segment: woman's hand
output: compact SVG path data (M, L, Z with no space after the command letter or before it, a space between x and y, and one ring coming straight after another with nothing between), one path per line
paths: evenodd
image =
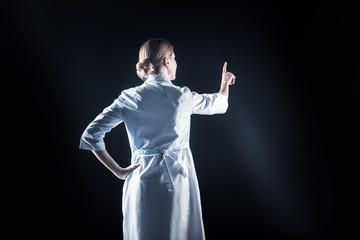
M227 71L227 62L225 62L223 68L222 74L222 78L221 83L220 90L219 92L225 96L228 96L229 94L229 85L234 85L235 83L235 75L230 72Z
M235 75L230 72L227 71L227 62L225 62L223 67L222 76L222 84L233 85L235 84L235 77L236 79Z
M121 168L117 163L110 155L107 151L108 150L101 150L99 151L92 151L99 161L105 165L115 176L122 180L125 180L130 173L138 167L140 166L140 163L137 163L129 166L125 168Z
M130 173L134 170L140 166L140 163L136 163L131 165L126 168L122 168L115 174L119 179L124 180L125 180Z

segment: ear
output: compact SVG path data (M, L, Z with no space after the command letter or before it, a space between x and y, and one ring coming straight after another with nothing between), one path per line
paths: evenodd
M165 67L168 67L170 63L170 62L168 57L165 57L164 59L164 63Z

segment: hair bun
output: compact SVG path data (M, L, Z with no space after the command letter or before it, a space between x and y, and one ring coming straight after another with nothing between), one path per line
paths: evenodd
M159 38L154 38L156 39L151 39L142 44L139 51L139 60L136 66L137 74L142 80L146 80L151 74L159 74L161 69L164 64L164 57L168 56L174 52L173 47L167 40Z
M144 80L150 76L150 75L154 73L154 69L155 70L153 65L150 61L149 59L143 59L143 60L137 63L136 66L137 73L139 77L143 80Z

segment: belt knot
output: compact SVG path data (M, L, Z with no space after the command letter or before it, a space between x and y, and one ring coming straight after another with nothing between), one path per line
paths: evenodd
M163 177L167 187L168 191L174 191L175 187L174 188L174 183L175 177L179 174L183 175L183 177L188 177L188 169L184 163L183 160L178 158L182 156L183 149L188 148L189 144L187 143L182 145L165 149L151 150L153 149L134 149L133 154L137 157L143 155L147 156L158 155L162 155L162 159L159 164L160 164L161 173Z

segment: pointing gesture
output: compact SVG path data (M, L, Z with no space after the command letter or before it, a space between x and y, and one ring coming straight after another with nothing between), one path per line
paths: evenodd
M230 72L227 72L227 62L225 62L223 67L222 76L222 82L224 82L229 85L234 85L235 83L235 77L236 79L235 75Z
M223 66L222 77L220 91L218 91L224 95L224 96L228 96L229 94L229 85L234 85L235 83L235 75L230 72L227 71L227 62L225 62Z

